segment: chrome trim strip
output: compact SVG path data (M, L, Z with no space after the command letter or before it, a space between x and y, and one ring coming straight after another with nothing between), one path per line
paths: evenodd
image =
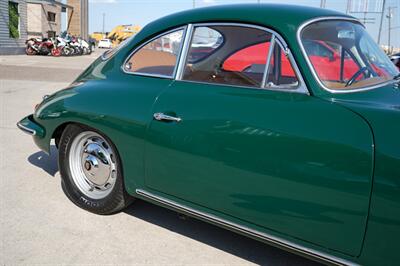
M264 70L261 86L263 88L265 88L265 83L266 85L267 78L272 57L275 46L275 34L273 34L270 41L269 51L267 56L266 63Z
M23 125L19 122L18 121L17 126L18 128L24 132L30 135L36 135L36 131Z
M183 34L185 34L185 30L188 26L181 26L157 35L154 37L136 47L126 58L121 66L122 71L127 74L131 75L146 76L151 77L168 78L173 79L175 76L177 69L177 64L179 59L179 55L177 58L177 61L175 65L173 74L171 76L167 75L162 75L145 73L126 71L125 67L130 58L140 49L149 43L156 39L168 34L181 30L183 30ZM182 45L181 43L180 52L181 54L182 49Z
M172 79L173 77L173 76L157 74L144 73L138 72L124 72L127 74L140 76L149 77L164 78L168 79Z
M235 26L242 27L253 28L268 32L275 36L277 40L284 48L284 49L288 49L288 47L285 41L277 32L273 30L262 26L250 24L234 22L214 22L216 23L210 22L206 22L208 23L193 23L194 28L195 27L204 26Z
M193 24L188 24L186 28L186 29L183 41L183 45L180 53L177 70L176 71L175 79L177 80L181 80L183 76L184 69L188 53L190 47L190 43L192 38L193 28L194 30Z
M272 91L277 91L287 93L298 93L302 92L304 94L310 95L309 94L306 88L305 91L303 90L301 86L296 87L292 89L286 87L286 89L280 89L278 86L277 88L271 87L262 88L260 87L254 87L238 85L226 84L219 83L205 82L196 81L188 80L178 80L181 82L185 82L197 84L201 84L217 86L228 87L243 89L257 90Z
M282 248L291 250L330 264L339 265L358 265L356 263L309 248L300 245L289 241L282 238L278 237L246 227L230 221L221 218L211 214L196 210L173 201L144 190L142 189L136 189L136 193L141 196L183 212L209 221L223 226L260 239L278 246Z
M331 16L329 17L320 17L309 20L300 25L297 31L297 41L299 45L303 55L307 62L308 67L311 71L314 78L320 86L320 87L329 92L334 94L339 93L350 93L370 90L393 83L392 80L382 83L370 86L360 88L356 89L346 90L335 90L327 88L319 78L306 52L301 39L301 33L305 27L311 24L319 21L334 20L342 20L356 22L360 24L365 27L360 21L354 18L337 16Z
M292 54L290 49L286 49L285 52L289 60L299 82L299 86L297 88L296 86L296 91L300 93L304 93L305 94L310 95L310 92L307 87L302 76L294 58ZM274 90L274 89L269 87L269 88L266 89ZM282 89L281 91L283 91ZM290 91L289 89L288 91Z

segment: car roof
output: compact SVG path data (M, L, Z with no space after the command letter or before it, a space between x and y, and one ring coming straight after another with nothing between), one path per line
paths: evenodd
M166 30L191 23L214 22L230 22L254 24L267 27L275 30L283 36L295 34L299 26L305 22L312 19L322 17L335 17L354 18L344 14L333 10L301 6L282 4L255 4L245 4L219 5L201 8L197 8L172 14L154 21L145 26L136 36L136 41L157 34Z

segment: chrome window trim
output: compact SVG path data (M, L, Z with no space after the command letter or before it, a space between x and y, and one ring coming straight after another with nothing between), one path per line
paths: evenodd
M229 87L242 89L246 89L262 91L275 91L291 93L300 93L300 87L296 87L295 89L291 89L287 87L285 89L281 89L278 87L268 87L264 88L260 87L255 87L239 85L229 84L218 83L206 82L187 80L185 80L181 79L183 80L179 80L179 82L184 82L196 84L201 84L217 86L225 87ZM301 93L305 94L309 95L308 91L304 92Z
M262 240L280 247L281 248L299 253L326 263L337 265L359 265L353 262L322 252L316 250L311 248L305 247L285 239L238 224L219 217L215 215L207 213L203 211L196 210L190 207L181 204L174 201L142 189L136 189L136 194L153 201L172 208L181 212L200 218L225 227Z
M273 51L275 47L275 35L273 34L270 41L270 44L265 66L262 80L261 87L264 88L265 88L266 82L268 77L267 77L269 72L269 68L271 61L273 53Z
M194 27L193 24L188 24L187 26L183 40L183 44L179 58L177 70L175 74L175 80L181 80L184 72L185 64L187 58L188 52L190 47L189 47L192 37Z
M184 40L188 26L186 24L185 26L181 26L159 34L141 44L132 51L126 58L121 66L122 71L127 74L132 75L145 76L150 77L167 78L172 79L176 76L177 68L182 53L182 49L184 42ZM130 58L139 50L149 43L163 36L181 30L183 30L183 34L182 39L179 50L179 54L176 61L174 68L173 74L171 76L169 75L154 74L137 72L128 71L125 67Z
M211 26L234 26L252 28L258 29L272 34L276 37L278 42L283 46L285 50L289 48L288 47L284 39L275 31L271 29L262 26L251 24L235 22L208 22L206 23L193 23L193 27L197 27L206 26L204 27Z
M295 89L297 92L306 94L310 95L310 93L306 85L298 67L294 58L289 48L284 49L284 50L289 60L294 71L299 82L299 84ZM275 90L277 90L275 88L267 87L264 89ZM291 91L293 89L286 89L287 91Z
M296 62L288 46L283 38L280 34L273 30L262 26L244 23L230 22L209 22L205 23L195 23L191 24L193 28L191 33L192 35L191 37L184 40L189 42L187 51L184 57L184 62L179 62L182 66L180 79L176 80L195 83L208 84L237 87L239 88L258 89L283 92L294 93L300 93L310 95L309 91L300 72ZM256 87L246 86L242 86L230 84L215 83L198 81L194 81L186 80L182 79L187 56L190 46L190 42L194 32L194 27L200 27L202 26L234 26L252 28L258 29L269 33L275 36L275 40L281 47L285 52L292 66L298 80L299 84L294 88L289 88L286 86L277 86L273 88L269 87L263 87L261 83L260 86Z
M320 86L320 87L329 92L334 94L339 93L351 93L370 90L387 85L395 81L390 80L385 82L369 86L348 90L337 90L331 89L325 86L318 76L308 56L301 39L301 33L305 28L313 23L321 21L337 20L341 20L355 22L365 27L358 19L349 17L333 16L321 17L315 18L308 20L302 24L300 26L297 31L297 41L299 45L303 55L307 62L309 68L314 78Z

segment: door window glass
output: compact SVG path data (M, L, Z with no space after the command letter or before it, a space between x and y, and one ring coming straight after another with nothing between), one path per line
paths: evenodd
M183 30L178 30L173 32L166 34L151 41L134 53L125 65L125 71L134 73L164 76L173 77L181 46L183 34Z
M282 48L277 42L274 46L272 57L268 69L266 88L292 89L296 88L300 84L294 70L291 62L288 56Z
M269 44L272 34L263 30L254 28L239 26L233 26L217 25L206 27L195 27L194 33L190 47L184 71L183 79L187 80L211 83L256 87L260 87L263 78L263 74L269 49Z
M197 27L192 39L190 52L188 56L187 62L192 64L204 60L220 47L222 45L223 39L222 35L218 31L208 27Z

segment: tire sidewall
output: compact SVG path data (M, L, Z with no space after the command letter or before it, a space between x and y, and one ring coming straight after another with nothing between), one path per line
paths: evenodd
M35 54L35 50L31 47L30 46L26 48L26 54L29 55L34 55Z
M117 211L120 207L121 203L117 200L121 200L121 196L126 196L126 193L124 189L122 169L119 155L114 144L110 139L100 132L94 129L76 125L69 125L64 132L59 143L59 160L58 160L63 189L68 198L78 206L86 210L99 214L108 214ZM85 131L92 131L97 133L100 135L111 145L114 152L117 165L117 178L111 192L105 197L101 199L94 199L89 197L80 190L75 183L70 170L70 165L69 156L72 142L78 135Z

